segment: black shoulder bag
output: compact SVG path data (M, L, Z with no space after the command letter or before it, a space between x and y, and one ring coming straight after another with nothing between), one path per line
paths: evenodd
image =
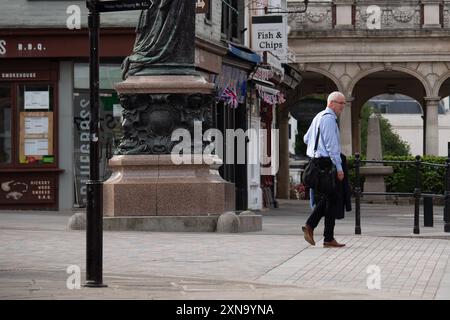
M337 173L333 164L330 168L325 169L321 169L320 167L318 158L311 158L306 166L304 171L302 175L302 181L304 185L308 187L316 190L320 193L326 194L330 194L335 193L336 189L336 177ZM317 150L320 134L320 124L318 125L318 131L315 143L314 150L314 156Z
M302 175L302 183L306 186L315 190L317 186L319 181L319 175L320 169L319 164L317 158L312 157L308 162ZM319 126L314 148L314 154L316 153L318 145L318 143L320 135L320 126Z

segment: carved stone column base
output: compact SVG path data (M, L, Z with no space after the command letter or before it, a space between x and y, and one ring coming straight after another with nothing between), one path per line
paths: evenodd
M108 162L114 174L104 184L103 200L104 216L196 216L219 215L227 211L234 211L235 205L235 194L234 185L222 179L216 169L205 163L195 164L201 160L202 155L193 155L193 164L183 164L177 165L172 162L171 155L123 155L114 157ZM214 159L208 158L208 163L212 163Z

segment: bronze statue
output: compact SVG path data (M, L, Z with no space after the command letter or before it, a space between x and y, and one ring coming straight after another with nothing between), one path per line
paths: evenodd
M195 0L149 0L153 3L150 8L142 11L136 31L137 35L132 55L128 56L124 61L122 66L124 79L131 75L195 75L195 45L193 40L195 37Z

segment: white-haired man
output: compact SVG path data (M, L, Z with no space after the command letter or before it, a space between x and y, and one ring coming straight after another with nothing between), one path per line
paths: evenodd
M342 166L340 139L339 128L337 122L337 118L342 112L345 106L346 102L345 96L340 92L335 91L328 96L326 109L316 115L304 137L304 141L307 146L307 155L311 158L318 158L318 162L321 169L331 170L333 166L336 168L338 184L342 182L344 178L344 172ZM308 243L315 245L313 234L314 229L316 228L322 217L325 217L324 240L323 247L341 247L346 246L337 242L334 238L334 230L337 208L338 192L325 195L318 190L312 190L311 194L313 210L305 225L302 228L305 239Z

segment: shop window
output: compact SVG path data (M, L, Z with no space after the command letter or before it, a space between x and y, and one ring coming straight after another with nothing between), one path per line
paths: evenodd
M54 131L54 105L53 86L46 84L26 84L18 86L17 99L18 118L19 122L18 131L18 161L20 165L24 165L55 164Z
M12 103L11 98L11 89L10 85L0 85L0 164L10 164L12 161L12 156L11 123L11 107Z
M122 81L122 71L120 65L112 64L101 64L99 70L99 83L100 89L114 91L114 84ZM89 89L89 65L86 63L76 63L74 69L74 88L79 89Z

